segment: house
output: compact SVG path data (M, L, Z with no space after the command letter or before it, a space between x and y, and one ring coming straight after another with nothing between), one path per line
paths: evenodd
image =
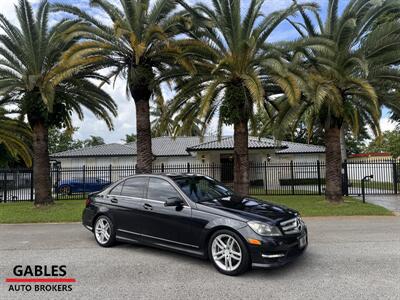
M154 157L154 164L184 164L188 163L217 164L228 164L233 162L233 150L234 142L233 137L227 136L223 137L219 140L214 136L206 136L202 139L199 137L160 137L152 139L152 149ZM87 166L124 166L136 164L136 143L123 144L114 143L56 153L51 155L51 159L60 162L63 168ZM265 138L249 137L249 158L250 162L258 163L269 162L315 162L318 160L324 160L325 152L325 148L320 146L282 141L278 142L269 138Z
M207 136L202 139L198 137L161 137L152 139L152 149L154 157L154 171L175 172L189 172L199 173L211 176L225 183L231 183L233 179L233 152L234 142L233 137L227 136L223 137L219 140L214 136ZM267 176L273 177L274 184L279 184L279 180L285 180L293 176L301 178L317 178L316 160L324 161L325 147L319 146L282 141L278 142L269 138L249 137L250 182L265 182ZM51 154L51 160L59 162L66 176L69 168L75 168L72 172L81 170L83 166L94 169L100 170L101 176L108 174L105 170L111 165L114 170L111 180L115 180L131 174L136 163L136 143L122 144L109 144ZM291 171L290 166L291 160L295 163L302 163L303 167L298 166ZM308 163L313 166L303 166ZM264 167L268 163L268 170Z

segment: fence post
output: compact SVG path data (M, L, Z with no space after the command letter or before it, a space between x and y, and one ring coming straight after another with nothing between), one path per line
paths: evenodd
M398 188L399 176L397 166L396 160L394 160L393 163L393 172L394 194L398 194Z
M212 178L216 179L215 178L215 165L213 161L211 165L212 167Z
M190 164L188 161L187 166L187 173L190 173Z
M110 164L109 167L109 183L113 182L112 181L112 164Z
M265 181L264 179L265 185L265 194L268 195L268 191L267 178L267 163L268 162L264 161L264 171Z
M164 163L161 163L161 173L164 173L165 167L164 168Z
M60 169L59 164L56 164L56 185L55 183L56 189L56 199L58 202L59 198L59 186L60 176L59 172L60 174Z
M31 174L30 189L30 201L34 201L34 176L33 167L31 170Z
M87 183L85 183L86 179L86 167L84 164L82 168L83 176L82 180L83 182L83 198L85 198L85 192L86 188L85 184Z
M5 170L3 174L4 174L3 179L4 195L4 203L8 202L7 201L7 171Z
M321 195L322 195L322 186L321 177L320 162L321 161L317 160L317 168L318 184L318 194Z
M291 180L291 187L292 195L296 194L295 193L294 186L294 164L292 160L291 160L290 164Z
M348 196L349 196L348 179L348 163L345 159L342 165L343 172L342 173L342 191L343 195Z

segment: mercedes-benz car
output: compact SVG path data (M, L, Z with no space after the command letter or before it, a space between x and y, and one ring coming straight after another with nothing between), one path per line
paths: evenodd
M235 194L230 188L207 176L191 174L167 174L163 175L136 175L120 180L98 193L90 194L83 213L83 225L93 233L98 244L103 247L110 247L117 241L131 243L138 243L188 254L210 260L221 274L238 275L251 268L269 268L284 265L303 253L308 245L307 228L299 213L289 208L259 200L252 197L245 197Z

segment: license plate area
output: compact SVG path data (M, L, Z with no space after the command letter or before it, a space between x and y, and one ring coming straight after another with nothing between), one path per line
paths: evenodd
M299 238L299 247L300 249L305 247L307 244L307 235L305 235Z

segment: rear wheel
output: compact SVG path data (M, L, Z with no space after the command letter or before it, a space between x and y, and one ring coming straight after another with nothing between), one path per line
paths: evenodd
M115 230L112 222L111 219L106 216L103 215L98 218L95 223L94 230L94 235L97 242L100 246L105 247L110 247L114 245L115 243Z
M66 185L64 186L63 186L59 188L59 192L64 195L71 195L72 193L71 187L67 185Z
M224 274L233 276L241 274L249 269L250 261L249 254L246 246L242 240L237 234L232 231L226 230L221 230L214 233L210 239L208 250L209 255L210 259L218 271Z

